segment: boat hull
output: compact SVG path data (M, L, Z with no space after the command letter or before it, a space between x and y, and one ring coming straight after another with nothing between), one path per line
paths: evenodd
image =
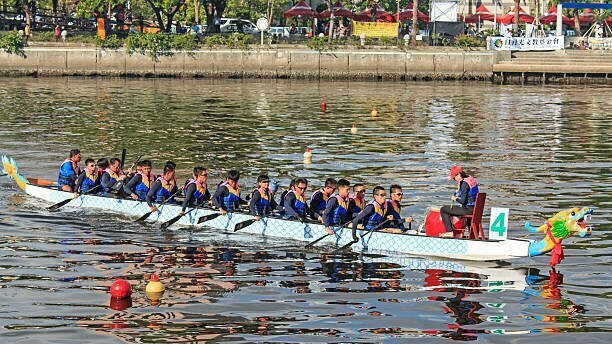
M490 260L502 260L529 256L529 240L512 239L501 241L489 241L432 237L420 235L396 234L381 232L374 232L350 246L351 251L375 253L399 253L420 256L429 256L463 260L485 261ZM298 241L309 242L327 234L322 224L305 223L272 217L262 219L244 228L239 232L244 233L297 240ZM125 199L86 195L81 195L63 207L72 207L107 210L130 216L138 217L150 211L145 202ZM254 218L249 215L241 213L231 213L200 224L196 223L201 216L217 213L216 209L198 208L183 216L172 228L179 226L207 226L232 233L236 224ZM25 188L26 193L46 201L54 203L62 201L73 196L70 193L51 188L27 184ZM318 242L316 246L337 245L347 245L352 239L351 229L339 228L334 236L329 236ZM151 222L164 222L178 215L181 209L179 205L167 204L160 207L160 211L151 215L147 220ZM359 236L367 231L358 231Z

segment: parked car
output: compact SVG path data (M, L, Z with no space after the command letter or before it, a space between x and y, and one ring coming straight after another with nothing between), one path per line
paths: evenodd
M287 27L270 27L268 32L269 34L270 35L280 37L289 37L289 28Z
M245 34L251 34L259 32L255 24L250 21L245 19L227 18L222 18L220 21L220 33L230 33L237 32Z

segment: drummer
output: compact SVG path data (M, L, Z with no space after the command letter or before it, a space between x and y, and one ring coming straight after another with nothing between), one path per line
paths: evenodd
M466 174L460 166L456 165L451 168L449 175L448 181L455 180L457 183L457 190L451 198L452 203L453 204L441 207L440 214L447 233L453 233L452 216L460 216L472 214L474 208L476 197L479 191L478 184L474 178Z

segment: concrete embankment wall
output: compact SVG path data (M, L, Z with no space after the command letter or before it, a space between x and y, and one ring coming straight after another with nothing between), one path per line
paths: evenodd
M94 48L27 48L24 57L0 52L0 75L32 75L133 76L241 78L245 77L266 78L349 79L379 80L438 79L476 79L491 80L493 75L492 70L493 65L510 58L509 52L469 51L370 51L355 50L351 51L318 52L304 49L262 50L241 51L237 50L205 50L189 52L178 52L171 56L160 57L157 62L147 56L136 54L129 55L125 50L105 50Z

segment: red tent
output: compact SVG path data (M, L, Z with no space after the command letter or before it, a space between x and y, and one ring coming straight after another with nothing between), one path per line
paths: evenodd
M473 15L477 17L478 17L479 21L486 21L484 20L490 21L494 21L495 15L488 10L484 5L485 4L481 4L476 10L476 11Z
M592 9L587 8L583 10L583 11L579 16L579 21L581 26L584 25L589 25L593 22L594 18L595 17L593 12Z
M352 12L342 5L340 1L338 1L332 6L332 10L335 17L338 17L353 18L354 14ZM330 17L330 13L329 9L327 9L316 16L319 18L328 18Z
M391 22L395 21L394 17L390 15L379 5L377 5L376 12L376 21L381 22ZM359 13L354 15L354 20L359 21L372 21L371 7Z
M288 10L284 12L283 17L286 18L301 16L306 17L312 17L316 16L316 12L307 4L306 5L305 1L301 1L295 5Z
M407 6L402 9L399 14L399 20L411 20L413 16L413 3L411 2L407 4ZM429 17L423 13L419 11L418 11L417 15L417 19L420 21L428 22L429 21ZM395 16L397 17L397 13Z
M507 14L497 18L497 22L500 23L507 25L514 22L514 16L515 14L514 9L507 13ZM518 5L519 13L519 24L520 22L529 23L533 23L534 19L534 17L530 15L526 12L519 6Z
M544 15L539 18L540 23L545 24L552 24L556 23L557 17L557 10L556 6L552 6ZM563 25L574 26L574 21L566 16L562 15L562 21Z

